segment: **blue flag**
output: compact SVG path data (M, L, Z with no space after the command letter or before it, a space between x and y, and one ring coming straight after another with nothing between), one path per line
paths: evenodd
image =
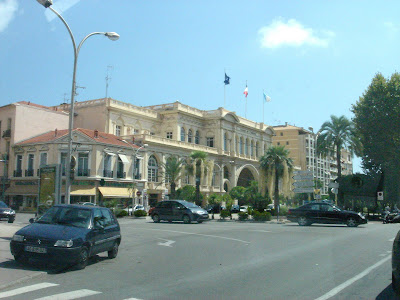
M225 73L225 80L224 81L225 85L231 84L230 83L230 77L226 75L228 74Z

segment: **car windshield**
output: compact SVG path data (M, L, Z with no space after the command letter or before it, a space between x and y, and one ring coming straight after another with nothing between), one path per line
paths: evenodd
M8 208L8 206L2 201L0 201L0 208Z
M77 227L86 228L89 226L91 218L91 211L87 209L84 209L72 207L61 207L53 206L42 216L37 220L37 223L54 224L58 224Z
M188 202L184 201L186 202L182 202L183 205L188 208L198 208L200 207L194 204L195 203Z

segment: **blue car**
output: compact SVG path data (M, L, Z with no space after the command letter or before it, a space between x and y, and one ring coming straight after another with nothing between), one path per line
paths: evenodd
M114 258L118 255L118 250L121 240L120 226L116 218L108 208L94 206L74 205L55 205L36 221L30 220L31 224L17 231L14 235L10 243L10 249L12 254L17 262L27 262L32 258L60 264L64 266L75 265L77 269L84 269L87 265L89 258L99 253L108 251L108 258Z

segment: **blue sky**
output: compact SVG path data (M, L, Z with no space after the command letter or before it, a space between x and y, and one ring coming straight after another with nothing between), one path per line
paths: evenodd
M140 106L145 106L178 101L205 110L213 110L224 105L224 69L231 78L231 84L226 87L226 108L243 117L270 125L290 124L306 128L313 127L315 131L332 115L352 117L351 107L367 88L376 72L380 72L386 77L399 70L400 28L400 1L299 1L179 0L140 1L88 0L54 0L54 9L61 11L70 26L77 42L93 31L113 31L122 36L115 43L102 36L93 36L86 41L81 50L78 63L77 83L85 89L78 89L78 101L105 97L105 78L108 72L110 78L108 96ZM35 0L0 0L0 106L23 100L51 106L70 100L73 60L73 52L70 38L62 22ZM265 103L263 116L263 89L271 98L271 102ZM248 86L247 110L243 92L247 82Z

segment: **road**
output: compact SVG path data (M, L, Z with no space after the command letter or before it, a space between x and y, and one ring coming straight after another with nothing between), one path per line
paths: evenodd
M375 222L354 228L338 225L313 225L309 227L301 227L294 223L279 224L225 222L214 221L201 224L162 223L158 224L143 220L125 219L120 221L123 239L117 259L110 260L103 254L94 259L85 270L79 271L67 270L58 274L40 265L34 267L47 272L42 276L0 291L0 298L17 294L9 299L36 299L44 297L54 298L58 293L66 297L59 299L75 299L75 296L89 299L282 299L395 299L391 289L391 268L390 261L393 239L400 228L398 224L382 224ZM33 291L28 291L32 286L39 289Z

